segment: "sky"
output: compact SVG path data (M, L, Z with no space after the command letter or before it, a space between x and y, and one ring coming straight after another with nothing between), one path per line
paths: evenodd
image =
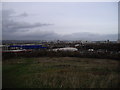
M54 40L58 39L63 40L113 40L117 40L118 36L118 3L116 2L55 2L15 2L6 2L2 3L2 36L3 40Z

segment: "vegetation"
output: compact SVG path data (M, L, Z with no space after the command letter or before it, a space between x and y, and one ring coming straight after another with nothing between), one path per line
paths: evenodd
M39 57L33 58L35 57L30 58L20 57L19 58L15 58L3 60L3 84L2 82L3 88L119 88L120 86L119 78L120 74L119 65L120 61L119 60L99 59L86 58L70 57Z
M109 52L90 52L86 51L83 53L79 51L72 52L66 51L58 51L58 52L43 50L34 50L36 51L26 52L18 52L20 53L8 52L10 53L6 52L2 53L2 56L3 60L9 59L12 58L19 58L17 57L21 58L26 57L24 58L28 57L26 58L41 57L77 57L92 58L97 58L110 59L114 59L119 60L120 58L120 53L112 52L113 53Z

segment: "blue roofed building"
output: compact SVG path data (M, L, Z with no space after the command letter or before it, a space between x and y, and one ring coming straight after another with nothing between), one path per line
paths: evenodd
M36 50L41 49L46 49L48 47L44 47L41 45L10 45L9 48L12 49L38 49Z

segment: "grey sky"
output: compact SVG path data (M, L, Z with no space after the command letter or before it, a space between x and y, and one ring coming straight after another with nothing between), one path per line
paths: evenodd
M10 2L12 3L3 3L3 39L14 39L15 36L18 39L65 39L81 39L84 35L84 39L88 39L91 38L91 40L98 39L98 40L109 39L113 40L117 39L118 27L118 3L116 2L74 2L76 3L70 2L62 2L56 3L52 2L48 3L49 2L44 3L40 2L34 3L33 1L32 3L26 2L28 3L22 2L16 3Z

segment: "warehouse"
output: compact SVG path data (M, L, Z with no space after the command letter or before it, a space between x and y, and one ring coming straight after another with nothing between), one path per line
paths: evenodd
M52 49L52 51L78 51L78 49L76 48L70 47L66 47L64 48L60 48Z
M38 49L45 48L47 47L42 47L42 45L10 45L9 48L12 49Z

